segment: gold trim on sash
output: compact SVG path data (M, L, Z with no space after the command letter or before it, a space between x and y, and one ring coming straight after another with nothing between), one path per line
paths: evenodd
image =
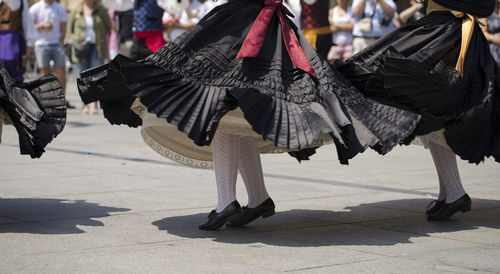
M462 37L460 53L457 62L456 66L456 70L460 72L463 76L463 68L467 50L474 30L474 23L475 19L472 15L462 12L452 10L439 5L433 1L429 0L428 5L426 12L428 14L434 11L448 11L452 13L455 17L459 18L463 18L462 25Z

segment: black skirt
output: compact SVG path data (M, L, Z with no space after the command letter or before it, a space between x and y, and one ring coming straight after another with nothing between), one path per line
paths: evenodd
M277 147L299 150L293 154L300 159L307 158L311 150L302 150L311 147L322 134L329 134L337 145L339 157L343 163L369 146L384 154L413 132L420 115L378 103L363 96L313 50L304 37L287 17L287 20L305 53L317 77L312 76L294 66L291 61L283 41L280 22L276 16L271 19L263 45L257 57L236 59L237 54L252 25L264 6L261 0L235 0L214 9L194 27L144 60L134 61L119 55L109 64L82 72L78 81L80 95L85 103L100 100L106 118L113 124L126 124L133 127L141 125L142 119L129 108L137 97L148 111L174 125L198 146L209 145L221 119L229 111L240 108L254 132Z
M449 12L433 12L420 20L402 27L383 37L374 44L352 57L343 64L337 63L335 67L365 95L379 102L417 113L423 116L413 135L423 135L444 128L447 143L453 151L463 159L476 164L491 156L498 162L500 158L500 77L498 66L493 59L486 40L478 24L475 24L470 44L466 53L463 76L455 68L461 45L462 19L454 16Z
M47 144L51 142L63 129L66 121L66 103L63 91L60 83L54 75L49 74L44 76L39 79L19 84L14 84L10 75L5 69L0 67L0 107L4 110L8 117L8 121L14 125L18 133L20 150L20 154L28 154L33 158L38 158L42 155Z

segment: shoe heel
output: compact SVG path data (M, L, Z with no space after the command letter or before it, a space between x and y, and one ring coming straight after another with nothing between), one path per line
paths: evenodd
M471 205L466 205L461 208L460 209L461 212L464 213L471 210Z
M262 217L265 218L269 217L275 214L275 209L272 209L267 211L262 214Z

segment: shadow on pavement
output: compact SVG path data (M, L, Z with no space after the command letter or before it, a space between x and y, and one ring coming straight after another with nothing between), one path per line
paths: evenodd
M105 207L95 203L91 203L81 200L50 199L32 198L24 198L4 199L0 198L0 233L24 233L47 234L72 234L85 232L77 227L78 225L87 226L103 226L102 222L92 219L110 216L110 212L123 212L131 210L126 208Z
M304 246L359 245L376 245L381 246L412 242L411 238L418 237L430 237L430 234L474 230L479 227L500 228L500 201L495 200L473 199L473 207L471 211L464 214L460 212L452 216L449 220L434 222L426 220L423 207L413 207L428 202L424 199L404 199L365 204L345 208L345 211L311 210L295 209L277 212L277 214L267 219L258 219L245 227L239 228L231 228L224 226L215 231L203 231L198 229L198 224L204 222L208 214L202 213L192 215L169 217L152 223L160 230L164 230L170 234L186 238L213 238L213 241L237 244L252 244L261 243L280 246Z
M67 121L66 126L73 127L84 127L95 126L95 123L88 123L71 121Z

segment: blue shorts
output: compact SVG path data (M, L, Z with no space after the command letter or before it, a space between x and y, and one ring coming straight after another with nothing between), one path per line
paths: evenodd
M55 67L65 67L65 53L64 48L62 44L52 44L48 45L35 45L35 55L37 62L38 66L41 68L50 66L50 61L53 61Z

